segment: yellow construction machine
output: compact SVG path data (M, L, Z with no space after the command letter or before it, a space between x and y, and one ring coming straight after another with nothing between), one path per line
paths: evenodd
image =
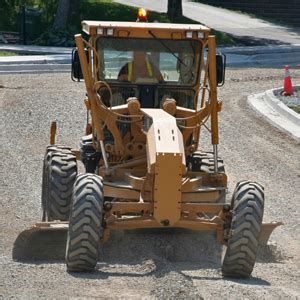
M217 96L217 88L225 83L225 56L216 52L215 38L207 27L201 25L167 24L142 22L146 14L142 13L138 22L120 22L82 21L82 29L88 40L84 39L81 34L75 35L76 47L72 56L72 80L84 80L86 88L85 104L87 112L86 134L81 140L79 150L55 144L55 123L52 124L50 144L47 148L44 161L42 195L43 220L30 230L67 230L66 262L68 271L92 271L96 267L100 247L108 238L112 230L120 229L129 230L145 228L183 228L191 230L215 231L217 241L226 247L222 263L222 272L224 276L248 278L251 274L255 261L260 237L266 239L278 223L262 224L264 205L264 188L254 181L242 181L238 183L230 201L226 202L227 178L222 160L218 156L218 114L223 107ZM205 152L199 143L201 127L211 135L212 152ZM77 175L77 159L85 165L85 173Z

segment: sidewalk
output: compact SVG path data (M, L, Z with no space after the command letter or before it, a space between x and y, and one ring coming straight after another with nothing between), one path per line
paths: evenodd
M216 30L228 33L241 38L247 38L264 41L267 44L272 43L279 44L300 44L300 28L294 28L285 26L281 26L256 18L250 17L249 15L243 14L229 10L215 7L199 3L192 2L188 0L182 0L183 14L187 17L201 23ZM146 8L150 10L161 12L167 12L167 0L113 0L116 2L127 5Z

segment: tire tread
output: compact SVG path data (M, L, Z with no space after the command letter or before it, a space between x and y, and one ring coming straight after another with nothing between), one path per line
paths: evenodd
M70 148L62 145L51 145L47 147L44 159L43 173L42 194L42 199L43 221L52 221L56 220L65 221L69 220L69 215L72 193L73 187L77 173L77 169L76 156L72 153Z
M247 278L251 275L255 262L262 222L264 205L264 195L262 186L255 182L245 181L241 181L237 185L233 195L233 214L231 226L231 234L229 238L225 255L223 261L222 272L223 276L242 278Z
M82 175L78 175L74 186L72 210L70 218L66 256L66 262L68 271L85 272L94 270L97 263L101 235L102 233L103 203L103 191L102 178L94 174Z

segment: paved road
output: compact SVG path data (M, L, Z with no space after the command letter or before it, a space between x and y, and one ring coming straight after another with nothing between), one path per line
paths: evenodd
M183 0L183 14L187 17L204 24L209 27L213 28L216 30L221 31L240 37L249 37L252 39L257 40L266 44L273 43L300 44L300 28L296 29L277 25L255 18L253 18L245 14L242 14L225 9L213 7L208 5L198 3L194 3L187 0ZM113 0L123 4L147 8L154 11L165 12L167 11L167 0Z

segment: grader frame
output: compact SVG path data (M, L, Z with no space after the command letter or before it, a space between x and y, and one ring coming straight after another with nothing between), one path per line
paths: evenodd
M155 24L143 24L132 29L121 23L111 24L117 35L130 30L130 37L151 37L149 33L151 28L157 38L171 38L174 33L183 36L188 29L193 33L193 38L204 45L208 44L208 75L206 79L210 86L210 102L203 102L199 111L174 106L170 109L167 105L162 109L142 109L137 99L129 99L127 104L108 109L102 104L96 91L97 83L93 77L86 55L85 48L88 43L84 42L81 35L76 35L75 38L88 97L86 103L91 112L94 128L99 138L100 152L106 152L103 142L102 122L107 122L107 126L114 136L115 144L108 147L110 152L119 157L130 151L132 147L139 147L143 149L143 145L147 144L147 155L135 157L128 162L111 166L104 162L98 173L103 176L104 196L116 199L121 199L126 201L105 201L105 222L104 237L108 235L109 230L118 229L152 228L163 227L179 227L197 230L216 230L219 242L223 244L224 234L223 225L228 216L230 208L229 204L221 204L217 203L221 193L225 193L227 179L225 173L200 174L196 172L186 172L185 157L197 149L200 129L200 125L207 116L211 115L211 133L215 162L217 161L218 127L218 112L221 108L221 104L217 99L216 51L214 36L209 36L207 28L198 25L190 26L171 26L160 28ZM130 143L124 144L115 123L118 114L132 114L134 120L150 119L153 125L146 134L142 137L137 145ZM107 23L88 22L83 22L83 29L91 36L90 49L94 49L97 37L97 28L107 28ZM141 135L143 123L140 121L132 124L133 135ZM180 131L173 116L187 120L186 128ZM184 143L191 134L195 137L194 144L185 150ZM116 214L123 215L134 213L140 213L140 217L130 218L118 218ZM210 219L202 220L197 216L209 213L215 215ZM198 39L197 32L203 33L204 39ZM200 91L200 82L196 82L195 90ZM127 182L127 186L122 186L118 182ZM147 172L142 168L147 162ZM203 56L198 62L204 61ZM95 70L98 65L94 64ZM90 52L90 61L92 56Z

